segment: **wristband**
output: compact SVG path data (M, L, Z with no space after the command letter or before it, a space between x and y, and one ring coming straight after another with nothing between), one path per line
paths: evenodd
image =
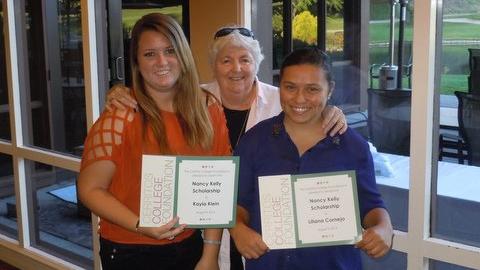
M221 245L221 241L217 240L213 240L205 239L203 241L204 244L220 245Z

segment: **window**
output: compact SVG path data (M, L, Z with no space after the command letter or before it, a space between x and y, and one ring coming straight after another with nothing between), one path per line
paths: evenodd
M323 0L305 1L277 0L272 2L272 13L273 53L272 57L274 74L273 83L278 86L278 74L283 58L294 49L309 46L316 46L329 53L332 63L336 86L331 99L331 104L340 106L346 111L357 111L360 105L360 49L361 33L358 31L361 19L358 15L362 5L359 1L345 0L327 1ZM266 60L270 59L267 54Z
M403 51L411 51L413 18L413 3L405 7L405 19L402 38L400 32L399 21L401 8L399 4L392 5L392 1L371 0L370 4L369 37L368 47L369 61L369 81L367 113L368 117L368 138L373 147L372 154L376 171L377 182L391 216L394 229L408 231L408 213L404 210L408 208L409 182L411 103L411 93L416 90L407 88L397 89L398 80L393 82L393 90L386 88L385 84L379 83L379 77L377 73L377 67L387 63L398 68L399 50L399 40L405 40L402 44ZM391 19L392 11L394 30L392 40L390 36ZM398 79L396 71L392 68L392 74ZM403 57L411 60L411 52L408 57ZM392 48L394 53L389 53ZM409 77L402 80L407 81Z
M13 175L12 160L11 156L3 154L0 154L0 231L10 237L17 238L17 227L16 204L16 200Z
M12 156L7 154L0 153L0 231L10 237L17 238L17 224L15 204L16 200L12 161ZM4 144L6 148L11 145L7 142L11 139L10 129L9 108L7 79L6 68L6 53L4 31L4 20L3 5L0 5L0 89L0 124L0 151Z
M36 248L88 269L92 267L93 262L91 219L89 212L86 216L79 215L75 186L76 174L73 170L76 161L72 156L80 156L83 142L86 131L82 37L80 9L80 0L50 1L27 1L21 2L10 2L2 7L12 5L16 12L13 20L16 24L8 29L15 29L17 55L10 55L18 64L18 72L11 72L14 81L19 82L12 87L18 92L15 97L20 105L15 116L17 120L22 119L21 125L17 124L16 132L24 136L16 136L15 145L5 145L5 150L16 157L0 153L0 210L1 214L0 227L2 233L17 239L22 235L28 235L29 243ZM6 113L0 110L0 118L8 120L8 109L6 80L2 79L0 93L1 108L7 108ZM0 127L1 139L14 137L6 124ZM28 231L20 232L16 222L21 218L27 218L23 223L29 225ZM2 35L2 62L5 63L3 40ZM4 71L7 65L2 64L1 75L6 78ZM14 177L13 165L20 172ZM21 215L18 210L26 211L27 215ZM27 205L18 205L19 202L27 202ZM22 155L28 155L29 159Z
M182 27L188 39L189 33L189 21L183 19L188 17L188 1L184 0L166 1L156 1L158 2L146 1L119 0L117 1L109 1L108 12L109 10L109 50L111 77L111 84L120 81L131 86L131 79L129 61L129 53L130 33L136 21L146 14L154 12L159 12L173 17Z
M26 161L26 173L27 185L30 192L27 198L28 203L29 215L32 229L31 232L32 246L36 247L63 258L68 261L73 261L87 268L91 267L91 261L93 261L91 223L90 212L84 210L78 200L76 194L76 183L77 173L68 170L38 162L30 161Z
M3 29L4 21L3 11L2 10L2 6L0 6L0 29L2 29L0 32L0 122L5 124L0 125L0 140L2 139L6 140L10 140L9 110L8 99L7 84L5 48L5 41Z
M27 144L34 146L71 154L78 153L77 149L82 145L86 132L86 125L83 68L83 60L80 12L80 0L70 0L66 1L58 1L57 4L44 9L41 1L25 1L25 17L26 51L28 68L25 73L27 83L21 98L25 105L25 129L23 133Z
M437 73L440 78L440 82L437 87L439 119L439 156L437 177L434 187L434 195L432 199L435 204L432 231L432 235L436 237L479 247L480 243L480 236L477 229L480 225L480 214L477 210L480 206L480 182L478 181L480 173L480 148L477 143L480 132L480 85L477 78L480 78L480 3L465 1L444 1L443 8L443 14L439 21L439 28L441 32L437 62Z
M472 270L473 268L464 267L457 265L439 261L435 260L430 260L431 269L438 270Z

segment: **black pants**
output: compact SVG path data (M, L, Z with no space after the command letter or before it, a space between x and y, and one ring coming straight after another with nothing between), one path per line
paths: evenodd
M203 251L203 243L200 231L196 231L192 236L179 243L164 245L158 245L124 244L112 242L106 239L100 238L100 254L103 270L120 270L124 269L145 270L193 270L197 263L200 259Z
M237 249L234 242L232 237L230 237L230 270L243 270L243 264L241 255Z

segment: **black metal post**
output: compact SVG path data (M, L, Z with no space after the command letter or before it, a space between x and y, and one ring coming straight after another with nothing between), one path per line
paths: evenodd
M289 54L293 50L292 25L293 18L292 9L292 4L290 0L283 0L283 55L284 57Z
M397 89L402 89L403 87L403 64L404 42L404 31L406 19L406 8L408 4L408 0L400 0L400 8L399 29L398 50L398 56L397 63L398 67L397 80Z
M398 4L398 0L392 0L391 2L390 21L390 41L389 48L390 60L389 65L392 66L394 65L394 53L395 33L395 5Z
M319 0L317 4L317 47L322 50L326 52L326 18L327 14L326 9L326 0Z

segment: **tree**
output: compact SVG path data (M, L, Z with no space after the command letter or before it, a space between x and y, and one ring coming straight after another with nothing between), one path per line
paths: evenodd
M327 13L331 15L329 16L336 15L341 15L343 10L343 8L344 0L331 0L327 1Z
M316 9L314 5L314 3L317 1L313 0L292 0L292 6L294 13L294 14L298 14L304 11L313 11L312 8Z
M310 45L315 44L317 39L317 18L308 11L304 11L294 17L293 24L292 29L293 27L293 38L304 42Z
M304 11L310 11L311 13L312 14L317 15L317 8L316 6L317 0L292 0L293 15L294 14L299 14ZM327 8L327 12L329 16L342 14L343 4L344 4L344 0L328 0L326 3Z

